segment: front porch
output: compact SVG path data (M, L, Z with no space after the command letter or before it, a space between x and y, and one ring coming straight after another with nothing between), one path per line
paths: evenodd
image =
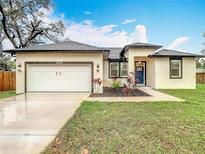
M130 57L128 62L129 64L129 72L133 72L134 74L134 78L137 83L137 86L140 87L145 87L143 86L151 87L155 87L155 72L154 63L154 59L150 58L146 56L141 57L139 56L133 56L131 59Z

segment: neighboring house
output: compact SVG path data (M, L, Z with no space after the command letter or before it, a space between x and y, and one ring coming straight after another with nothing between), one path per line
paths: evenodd
M124 46L124 48L101 48L80 43L72 41L66 41L62 42L36 46L5 51L16 55L17 70L16 75L16 79L17 83L16 88L16 92L19 93L41 91L51 92L56 91L87 92L103 92L103 86L111 86L112 79L116 77L124 83L130 71L134 73L134 78L138 81L138 85L143 86L149 86L158 89L162 88L165 89L175 88L194 89L196 85L196 58L202 56L194 54L170 50L164 49L159 50L162 46L144 43L136 43ZM100 78L103 82L98 89L94 84L92 79Z

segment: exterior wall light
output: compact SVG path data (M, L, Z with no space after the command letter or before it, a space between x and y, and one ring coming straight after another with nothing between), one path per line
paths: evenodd
M22 70L22 65L19 63L17 66L17 71L21 72Z
M97 73L98 72L100 71L100 67L99 64L97 64L96 69Z

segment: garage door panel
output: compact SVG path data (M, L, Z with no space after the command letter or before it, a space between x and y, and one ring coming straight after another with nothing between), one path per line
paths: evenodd
M89 64L75 64L67 65L69 64L61 65L51 65L53 64L47 65L43 65L31 64L33 65L28 65L27 76L27 91L65 91L86 92L91 91L91 84L92 86L91 79L91 65Z

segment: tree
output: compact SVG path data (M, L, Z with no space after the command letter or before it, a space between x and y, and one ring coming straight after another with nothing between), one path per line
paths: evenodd
M0 70L10 71L11 69L15 69L15 62L14 58L13 61L11 55L3 53L3 48L2 41L6 38L5 35L2 35L2 28L0 25Z
M15 66L15 62L14 58L13 61L11 55L3 53L3 48L2 41L7 37L3 36L2 35L1 33L0 34L0 70L10 71L11 69L15 69L16 65ZM0 26L0 31L1 32L1 31L2 30Z
M196 67L198 68L202 68L205 69L205 59L204 58L201 58L197 59ZM199 52L201 52L201 54L205 55L205 49L203 49ZM203 37L205 37L205 33L204 32ZM205 45L205 43L202 44Z
M2 26L2 34L13 44L14 48L19 48L26 47L37 44L42 43L42 41L49 40L56 42L59 38L59 36L63 36L64 30L65 30L64 25L62 21L49 21L44 19L46 19L46 15L45 10L49 10L50 7L52 7L51 0L0 0L0 26Z
M197 60L196 63L196 68L201 68L202 66L202 65L201 61Z

